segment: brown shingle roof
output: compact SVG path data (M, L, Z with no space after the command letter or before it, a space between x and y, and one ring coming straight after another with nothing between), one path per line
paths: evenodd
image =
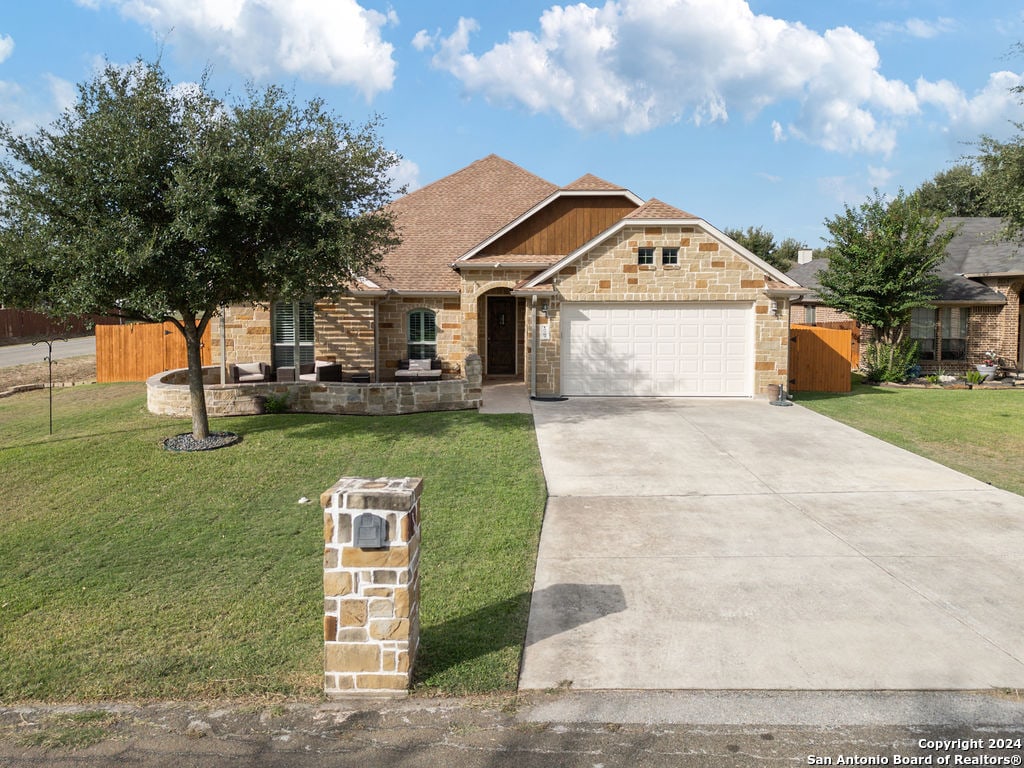
M665 203L656 198L652 198L644 204L623 218L630 219L695 219L699 217Z
M450 264L492 234L511 222L557 190L555 185L496 155L492 154L452 174L394 201L389 208L396 214L396 225L402 238L402 244L385 257L383 265L388 277L373 277L374 281L386 288L415 291L458 291L461 280Z
M623 191L625 188L602 179L592 174L588 173L568 185L562 187L563 190L572 191Z
M505 265L532 264L553 264L565 256L562 254L526 254L504 253L502 254L491 254L480 256L476 256L467 261L460 262L459 265L494 264L499 263Z

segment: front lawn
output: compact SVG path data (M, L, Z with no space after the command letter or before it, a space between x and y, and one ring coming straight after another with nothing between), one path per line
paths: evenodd
M322 691L322 522L318 496L342 476L424 476L421 631L421 651L416 673L417 690L451 693L484 692L514 688L525 631L545 490L531 419L528 415L487 416L466 412L371 418L288 415L213 420L212 429L242 433L242 444L196 455L163 451L160 439L190 429L188 422L149 415L142 385L92 385L54 391L54 436L47 436L47 393L33 391L0 402L0 702L259 696L316 697Z
M850 394L795 393L795 402L877 437L1001 488L1024 496L1024 391L987 389L963 390L902 388L856 384Z

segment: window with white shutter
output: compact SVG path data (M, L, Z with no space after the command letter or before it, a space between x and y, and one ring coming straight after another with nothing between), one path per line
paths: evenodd
M271 318L273 345L273 367L294 366L314 363L314 308L312 302L275 302L272 306Z
M417 309L408 314L408 359L428 359L436 357L436 322L435 313L427 309Z

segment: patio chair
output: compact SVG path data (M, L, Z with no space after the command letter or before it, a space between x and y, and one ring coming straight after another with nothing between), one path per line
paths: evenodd
M266 382L271 380L272 369L269 364L262 362L250 362L248 363L236 363L231 366L231 378L234 383L241 383Z

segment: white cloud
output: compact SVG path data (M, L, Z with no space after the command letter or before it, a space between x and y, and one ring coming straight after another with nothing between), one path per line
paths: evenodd
M51 74L48 74L44 76L49 85L50 90L54 103L59 111L63 111L70 108L76 104L79 96L76 84Z
M419 30L412 39L411 43L416 50L421 51L434 46L435 42L434 36L430 35L426 30Z
M397 190L404 186L406 193L411 192L420 187L421 183L419 178L420 172L419 166L413 161L404 158L391 170L391 189Z
M13 38L8 35L0 36L0 63L6 60L12 53L15 46Z
M65 86L75 87L52 75L43 75L50 88L24 87L18 83L10 81L0 81L0 121L10 126L15 133L24 134L33 132L43 125L51 123L66 108L72 105L77 98L77 93L69 94Z
M124 15L145 25L172 44L179 43L199 49L207 56L213 52L247 75L257 78L267 77L277 70L307 78L354 86L368 98L393 86L395 71L392 45L381 38L382 27L398 22L393 10L386 15L360 6L355 0L154 0L77 0L86 7L95 8L102 4L114 6Z
M901 35L924 39L930 39L955 30L957 26L956 20L946 17L940 17L931 21L918 18L912 18L899 22L885 22L874 27L880 35Z
M884 167L876 167L868 165L868 180L873 188L884 188L893 177L895 175L894 172Z
M520 104L535 112L553 112L577 129L637 133L687 118L697 125L727 121L734 111L749 118L776 104L796 102L799 114L790 126L773 123L772 134L777 142L790 135L832 150L888 154L894 147L898 122L919 109L914 91L901 81L888 79L880 73L880 58L873 42L845 26L820 34L800 24L753 13L745 0L607 0L603 6L552 6L541 15L538 32L513 31L506 40L478 56L468 50L477 22L461 18L452 34L439 40L433 63L461 80L466 91L500 103ZM418 39L425 48L429 35Z
M924 106L940 107L956 129L980 130L1015 114L1015 98L1008 89L1022 81L1016 73L994 73L986 87L970 99L951 81L907 83L884 76L875 43L846 26L817 33L800 24L753 13L745 0L607 0L603 6L552 6L541 15L538 32L512 31L505 41L478 55L470 51L471 36L479 29L476 20L463 18L447 38L420 31L412 42L418 50L434 49L433 64L460 79L466 91L497 103L521 105L534 112L552 112L580 130L639 133L684 119L699 125L728 121L734 112L749 118L777 104L796 104L797 116L787 125L772 119L770 132L777 143L791 136L831 151L888 155L896 148L900 128ZM930 21L915 18L888 26L888 31L929 38L955 29L955 22L945 17Z
M951 127L959 132L987 132L1005 126L1010 119L1020 120L1024 113L1019 101L1021 95L1012 92L1013 88L1024 85L1024 75L1007 71L991 73L986 84L973 97L969 97L958 87L946 79L934 83L920 78L915 87L918 98L922 104L927 104L940 108L948 115Z

